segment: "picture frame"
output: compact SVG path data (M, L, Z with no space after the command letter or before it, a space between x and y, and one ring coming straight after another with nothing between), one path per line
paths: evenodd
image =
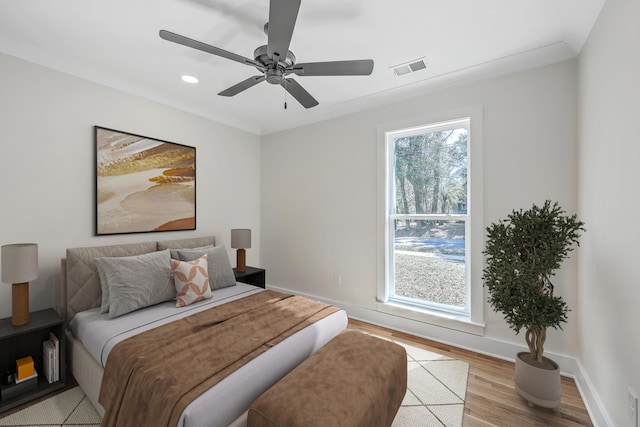
M98 126L94 126L95 132L95 235L104 235L189 230L196 230L196 148L171 142Z

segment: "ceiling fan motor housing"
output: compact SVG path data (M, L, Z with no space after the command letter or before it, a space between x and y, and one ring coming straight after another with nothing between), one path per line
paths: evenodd
M269 57L267 50L267 45L264 45L257 48L254 52L254 58L256 62L264 66L266 69L265 73L266 81L272 84L280 85L284 77L285 70L295 64L296 60L295 55L289 50L285 58L280 57L277 64L275 64L273 58Z

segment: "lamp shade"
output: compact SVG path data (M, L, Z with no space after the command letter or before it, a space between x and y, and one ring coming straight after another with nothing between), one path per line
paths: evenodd
M29 282L38 278L38 246L34 243L21 243L19 244L3 245L1 248L1 262L2 282L11 284L18 283Z
M238 249L244 249L251 248L251 229L231 229L231 247Z

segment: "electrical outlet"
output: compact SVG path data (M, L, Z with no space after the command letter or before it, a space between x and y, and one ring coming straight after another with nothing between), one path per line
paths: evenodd
M342 279L340 274L335 274L334 277L334 285L338 287L341 287L342 285Z
M630 426L634 427L638 427L638 398L636 393L630 388L628 390L628 402L627 407L628 417L630 422Z

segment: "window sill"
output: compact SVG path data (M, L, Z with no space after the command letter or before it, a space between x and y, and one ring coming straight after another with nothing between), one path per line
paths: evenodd
M391 302L385 303L376 303L376 310L380 312L421 322L479 336L484 336L485 325L474 322L467 316L459 315L428 310L409 306Z

